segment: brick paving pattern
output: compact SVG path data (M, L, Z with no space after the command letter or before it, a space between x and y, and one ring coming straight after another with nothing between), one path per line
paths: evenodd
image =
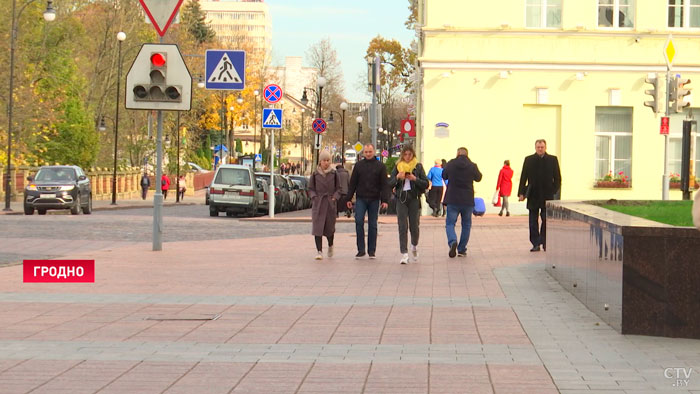
M475 219L467 258L448 259L443 221L427 217L422 219L419 263L400 266L396 225L388 216L381 221L377 260L354 260L354 233L338 233L334 258L316 261L309 223L298 223L295 234L250 238L165 242L163 252L151 252L149 242L123 241L94 245L78 240L68 244L56 242L51 255L96 259L95 284L54 284L22 283L21 265L0 268L0 393L473 393L700 393L700 341L619 335L578 302L544 271L544 253L528 253L527 217L488 217ZM664 368L694 368L687 387L675 387L664 375ZM0 238L0 253L21 255L29 247L18 238ZM229 222L219 221L230 226L230 232L246 231ZM254 226L272 225L264 220Z

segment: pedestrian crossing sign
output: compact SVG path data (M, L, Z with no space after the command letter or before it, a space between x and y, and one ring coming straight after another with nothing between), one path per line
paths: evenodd
M235 50L207 50L205 57L205 85L206 89L223 90L243 90L245 86L245 51Z
M282 109L264 108L263 111L263 128L276 129L282 129Z

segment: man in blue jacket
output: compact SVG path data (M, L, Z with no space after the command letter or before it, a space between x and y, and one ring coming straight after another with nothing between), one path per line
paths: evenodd
M386 209L388 205L389 191L387 184L387 173L385 165L375 157L375 147L371 144L366 144L363 150L364 159L358 161L353 170L350 180L347 197L347 207L352 208L352 197L356 193L355 214L357 245L357 258L365 257L364 220L366 212L368 220L367 252L371 260L375 258L378 222L378 216L381 200L381 208Z
M473 181L479 182L482 177L477 165L468 158L468 152L466 148L460 147L457 152L457 157L449 161L443 170L442 178L448 181L444 200L447 206L446 225L446 232L449 248L449 257L453 258L457 255L465 258L470 235L472 215L474 208L474 192ZM456 221L460 214L462 229L458 244L455 228Z

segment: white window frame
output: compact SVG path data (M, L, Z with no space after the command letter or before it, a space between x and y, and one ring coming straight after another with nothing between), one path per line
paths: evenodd
M619 136L621 137L626 136L632 137L630 143L634 145L633 130L629 132L594 132L594 138L599 137L607 137L609 141L608 146L608 168L606 174L599 178L596 173L598 160L598 157L594 157L594 165L593 172L595 181L597 181L609 173L613 171L613 177L616 176L614 163L615 165L616 137ZM631 186L632 180L632 172L633 150L630 159L630 174L624 174L628 176L628 181ZM633 110L630 114L632 122L634 118ZM596 117L597 115L597 108L607 108L604 106L600 107L596 107ZM629 147L632 150L633 146ZM632 123L632 129L634 126Z
M692 8L700 8L700 4L698 5L691 5L691 0L682 0L683 4L681 5L683 16L681 20L681 26L668 26L668 20L671 13L671 5L667 3L666 9L667 13L666 18L666 24L669 29L674 30L700 30L700 25L696 26L690 26L690 17ZM680 6L674 6L674 8L678 8Z
M601 0L597 0L596 15L596 25L598 29L611 30L631 30L635 29L637 21L636 22L637 0L631 0L632 2L631 6L632 6L634 10L634 14L633 25L629 27L620 27L619 22L620 0L613 0L613 17L612 26L601 26L599 18L600 16L600 6L609 7L609 4L601 4Z
M555 27L547 27L548 2L552 0L538 0L540 9L540 20L538 26L528 26L527 16L528 14L528 0L525 0L525 7L524 24L526 28L533 29L548 29L552 30L557 29L562 29L563 11L563 2L565 1L561 0L561 5L559 6L560 12L560 25Z

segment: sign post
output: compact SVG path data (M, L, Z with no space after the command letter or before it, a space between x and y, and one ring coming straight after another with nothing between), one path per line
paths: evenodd
M268 196L269 194L269 217L274 218L275 197L274 176L274 170L275 148L274 141L275 129L282 129L282 109L264 108L262 116L263 121L262 126L263 129L270 129L270 182ZM279 101L283 96L283 91L278 85L270 84L265 87L263 91L263 96L268 103L273 104Z
M673 60L675 56L675 48L672 39L672 35L669 34L666 44L664 45L663 52L667 67L666 80L666 102L665 117L669 117L670 113L671 97L671 73ZM662 180L662 200L669 200L669 178L668 167L669 145L669 138L668 134L664 134L664 162Z

